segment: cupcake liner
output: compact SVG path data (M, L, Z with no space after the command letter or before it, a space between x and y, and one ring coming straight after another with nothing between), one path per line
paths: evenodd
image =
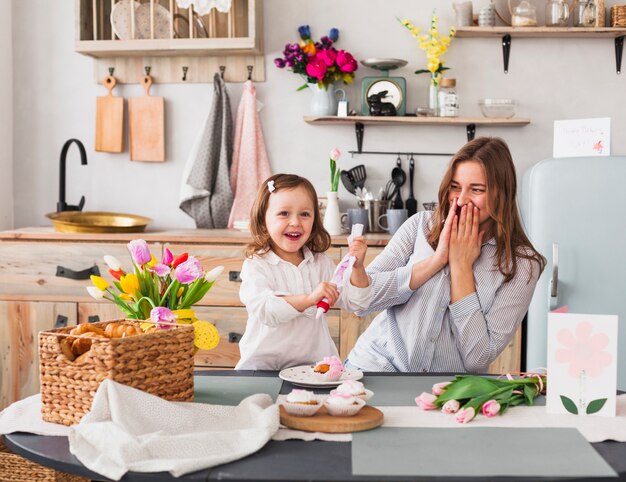
M364 389L364 393L356 394L354 395L357 397L361 399L366 402L369 401L374 394L374 392L368 389Z
M323 401L318 397L316 397L317 404L312 404L296 403L284 401L282 405L285 409L290 415L301 416L312 416L323 406Z
M326 401L324 404L329 414L333 416L353 416L357 414L365 405L365 401L363 399L357 398L355 399L358 404L342 405L338 405L330 404Z

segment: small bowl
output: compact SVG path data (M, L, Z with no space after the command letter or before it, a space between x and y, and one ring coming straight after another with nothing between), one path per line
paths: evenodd
M480 99L479 103L483 116L490 118L512 118L515 114L518 103L515 99L497 99L487 98L485 99Z

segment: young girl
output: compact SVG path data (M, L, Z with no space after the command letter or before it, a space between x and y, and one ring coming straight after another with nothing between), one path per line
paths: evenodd
M335 263L323 253L330 246L330 237L323 227L320 219L316 192L309 181L296 175L278 174L268 178L259 190L251 212L250 230L253 240L246 250L246 257L241 272L240 298L246 307L249 316L244 334L239 343L241 358L235 369L279 370L288 367L314 363L324 357L338 354L324 317L316 320L316 304L323 298L343 309L351 311L368 307L373 292L363 264L367 248L362 236L352 241L350 252L356 259L349 277L340 294L335 284L327 282L332 278Z

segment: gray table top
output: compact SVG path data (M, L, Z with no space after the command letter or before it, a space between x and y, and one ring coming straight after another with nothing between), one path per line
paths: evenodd
M177 478L173 477L166 473L127 473L121 481L210 481L214 480L269 481L293 480L328 481L374 481L377 477L353 476L351 462L351 443L343 442L311 441L288 440L279 442L271 441L258 452L243 459ZM12 451L42 465L62 471L87 477L97 481L109 480L88 470L69 452L68 439L64 437L41 436L22 433L16 433L5 436L5 443ZM626 443L611 442L593 443L595 449L619 474L619 480L626 480ZM243 371L209 371L195 373L201 376L276 376L277 372ZM506 480L531 480L523 477L509 477L487 478L458 478L463 481ZM431 478L388 477L391 481L420 480L434 480ZM280 393L289 393L294 387L289 383L284 381ZM417 374L397 374L397 376L414 376ZM366 376L390 375L370 373ZM532 480L553 480L545 478L532 478Z

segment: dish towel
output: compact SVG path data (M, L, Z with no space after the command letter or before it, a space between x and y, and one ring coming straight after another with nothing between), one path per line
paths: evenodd
M228 223L229 228L235 227L235 223L246 225L249 220L251 209L259 187L271 174L270 168L258 113L260 103L257 103L256 94L256 88L252 81L245 81L243 91L238 109L235 128L233 155L233 161L230 173L231 186L235 196Z
M180 208L195 220L197 228L226 228L228 223L228 215L231 209L233 201L233 194L230 182L230 167L232 160L233 141L232 118L230 103L225 84L220 75L216 74L214 78L214 91L212 107L188 157L183 176L180 197Z
M259 450L270 440L279 427L279 414L278 407L267 394L256 394L246 398L237 406L228 406L166 401L158 397L107 379L100 384L93 401L91 410L77 425L70 428L69 437L70 452L89 469L114 480L119 480L127 471L144 472L168 472L175 477L242 458Z

